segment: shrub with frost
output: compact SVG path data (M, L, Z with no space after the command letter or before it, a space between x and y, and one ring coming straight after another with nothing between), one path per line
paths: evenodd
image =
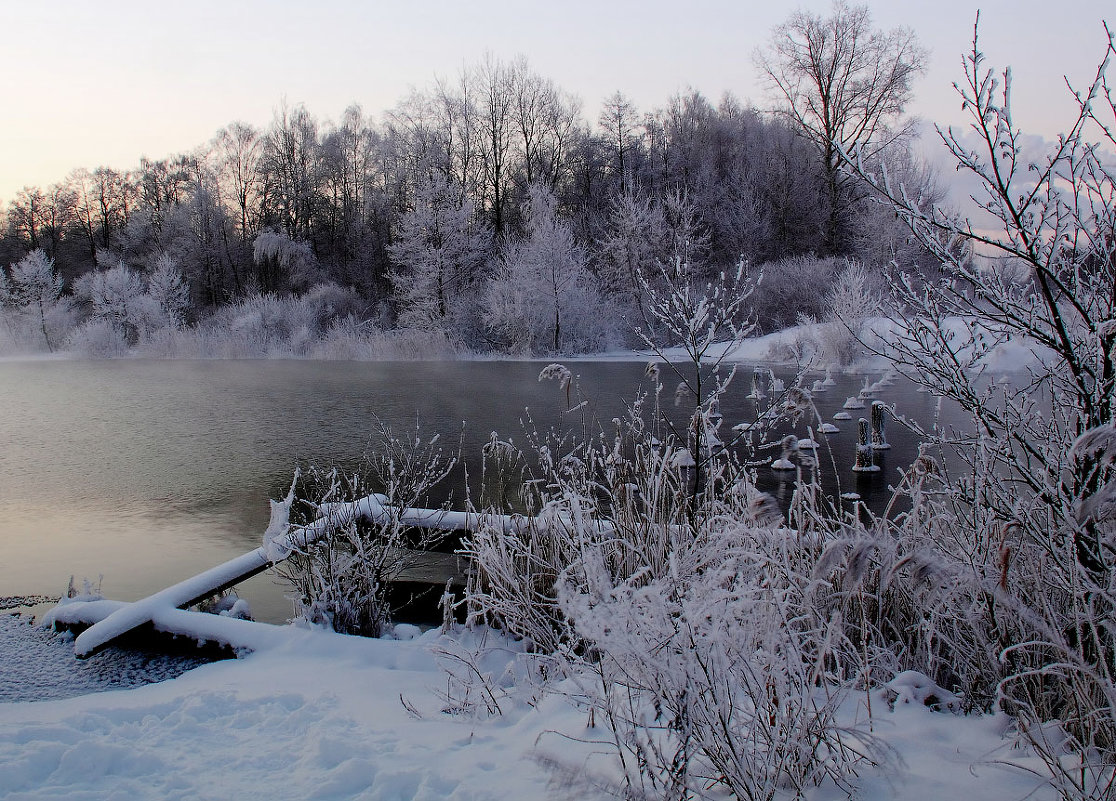
M253 259L256 264L273 272L276 280L272 281L273 286L286 284L296 289L304 289L322 281L322 271L309 242L290 238L287 234L274 230L266 229L259 233L253 243Z
M752 308L759 332L768 333L785 329L794 325L801 315L822 319L826 313L826 299L846 262L839 258L819 258L811 254L786 257L759 265L765 279L757 286L752 298Z
M147 346L156 341L163 342L183 325L185 312L189 304L188 288L174 260L165 254L159 258L150 274L146 276L121 262L109 269L95 271L84 276L75 283L74 294L90 309L88 319L71 334L68 343L71 348L90 356L107 357L125 355L138 346Z
M964 78L956 84L970 128L937 131L957 170L975 182L980 219L967 220L946 207L925 204L922 196L848 152L847 164L867 180L941 266L934 275L899 264L890 282L891 329L884 343L864 343L890 358L898 371L959 406L973 421L963 429L923 431L927 442L964 465L951 474L941 506L953 522L935 530L933 545L969 583L979 603L966 635L951 644L953 662L997 679L993 690L1050 769L1060 792L1065 798L1110 798L1116 795L1116 630L1116 545L1104 514L1113 466L1105 436L1116 410L1116 235L1116 174L1110 154L1116 145L1116 98L1106 75L1116 48L1112 32L1105 31L1103 57L1090 84L1070 93L1075 112L1067 129L1041 153L1035 153L1013 118L1010 70L989 69L975 29L972 44L964 59ZM1035 356L1008 382L990 381L986 371L999 350L1010 343Z
M313 467L297 473L287 504L289 522L300 526L323 518L330 521L333 508L377 492L386 512L383 518L338 519L321 538L288 559L279 572L293 588L296 616L309 623L344 633L378 637L386 629L397 606L406 605L391 595L391 584L422 563L422 554L439 546L447 538L447 532L408 526L402 513L411 508L432 506L431 493L448 478L458 464L456 453L442 449L438 436L424 440L416 433L397 437L381 427L380 443L357 472L346 472L336 468Z
M883 282L880 277L871 273L864 263L846 260L835 277L824 299L824 326L821 339L822 350L830 363L849 365L864 354L860 343L864 336L862 329L869 318L881 315L883 308L879 285Z
M586 553L589 579L585 588L562 582L561 608L590 647L577 681L597 720L606 722L623 768L626 791L642 797L689 798L717 788L736 798L771 799L787 791L799 795L825 779L847 787L858 763L877 757L867 728L849 727L837 714L852 686L841 670L845 633L839 616L824 617L812 602L807 557L796 532L783 528L758 527L730 517L713 523L695 538L676 541L669 555L669 570L654 579L641 572L619 582L602 568L600 555Z

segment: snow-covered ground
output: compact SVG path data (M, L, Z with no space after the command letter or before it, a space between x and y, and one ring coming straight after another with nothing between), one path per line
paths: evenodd
M500 699L502 714L484 717L445 713L447 681L434 651L439 635L402 626L398 634L411 640L367 640L290 627L277 645L241 659L207 664L162 683L59 700L0 704L0 797L7 799L310 799L481 799L608 798L609 794L591 781L611 774L602 728L587 728L588 716L560 694L542 697L527 690ZM901 703L891 712L878 697L874 704L874 732L895 750L888 765L861 771L858 799L907 799L978 798L993 801L1054 798L1045 788L1029 796L1039 782L1032 776L1001 762L1026 758L1002 736L1006 721L1000 716L962 717ZM492 653L483 667L495 675L516 657L513 648ZM820 801L846 797L837 787L820 787L809 796ZM577 781L549 766L556 762L574 770ZM863 698L850 713L863 715Z
M726 353L726 345L721 342L710 347L706 354L707 359L722 359L730 363L757 364L784 364L797 362L795 355L799 354L802 361L817 369L827 368L826 362L816 354L818 343L824 341L828 334L824 323L795 326L765 335L747 338L736 344ZM1043 357L1034 344L1018 339L999 344L983 360L985 367L993 373L1003 373L1022 369ZM657 355L645 350L635 349L611 351L570 358L562 357L559 361L577 360L628 361L658 359ZM862 335L870 342L877 338L882 346L892 334L895 322L885 318L872 318L865 321ZM886 358L865 354L853 364L840 367L845 372L884 370L892 365ZM946 320L946 329L954 331L959 341L964 341L968 333L968 323L959 317ZM683 348L675 347L663 349L662 356L675 363L685 363L689 359Z

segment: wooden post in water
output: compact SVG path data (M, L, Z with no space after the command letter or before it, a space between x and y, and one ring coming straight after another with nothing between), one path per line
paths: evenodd
M890 449L891 445L886 439L885 426L885 421L886 404L882 401L877 400L872 403L871 410L871 440L870 444L873 451Z
M864 418L859 418L858 423L858 440L856 448L856 458L855 463L852 469L855 472L874 472L880 469L877 465L873 464L872 457L872 449L869 444L868 427L868 421Z

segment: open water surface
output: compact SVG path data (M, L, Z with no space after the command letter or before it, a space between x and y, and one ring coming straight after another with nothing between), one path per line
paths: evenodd
M298 361L41 361L0 363L0 596L63 594L71 575L99 582L106 598L135 600L259 545L268 520L268 499L283 496L297 464L353 465L374 442L380 421L400 433L420 427L424 439L438 432L449 451L463 438L465 459L475 461L492 431L523 446L528 430L579 429L590 418L607 421L622 414L639 389L649 387L643 362L569 362L577 379L571 402L587 404L569 415L566 394L555 382L538 380L544 362L449 362L381 363ZM917 452L917 441L897 423L889 423L887 434L893 448L878 455L882 470L871 474L853 474L857 418L869 410L855 410L818 452L827 484L836 491L832 463L842 491L855 491L877 509ZM257 619L281 623L292 613L281 586L266 573L240 587ZM751 367L744 367L723 400L721 438L728 441L732 425L755 418L756 402L746 397L751 389ZM898 383L877 395L904 415L927 423L939 412L936 399ZM865 375L850 375L815 400L826 421L864 384ZM760 483L785 502L794 485L768 468L759 467ZM681 420L684 412L673 408L674 383L664 369L666 415ZM790 373L775 371L789 383Z

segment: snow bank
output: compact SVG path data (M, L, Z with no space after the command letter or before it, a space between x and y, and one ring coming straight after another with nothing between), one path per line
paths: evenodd
M588 716L564 698L525 695L501 700L503 715L482 719L443 711L451 706L438 694L447 684L432 647L438 644L438 632L402 631L403 641L362 639L291 627L276 627L283 632L269 647L242 659L208 664L161 684L62 700L0 704L0 786L11 799L84 798L134 798L403 799L465 801L553 798L560 783L574 781L566 790L585 799L614 797L590 787L588 775L609 776L605 730L588 728ZM1025 752L1011 750L1002 736L1006 720L999 716L969 718L934 712L918 704L896 704L892 712L882 698L874 699L874 733L894 748L896 760L887 768L862 770L857 797L864 800L966 798L1013 801L1035 790L1036 779L1001 763L1005 759L1026 760ZM496 673L516 658L518 647L493 650L483 668ZM836 787L821 787L806 796L817 801L846 798ZM865 715L863 698L853 700L846 714ZM545 765L557 763L573 772L560 778ZM1042 788L1031 798L1054 799L1054 794Z
M758 364L798 364L797 353L807 364L810 360L809 352L828 335L825 323L797 326L762 336L746 339L726 353L727 344L714 345L708 352L708 360L722 358L729 363ZM1034 343L1016 337L1005 342L990 351L983 360L987 369L995 374L1019 371L1050 356ZM894 333L897 322L886 318L870 318L864 322L862 331L868 343L877 342L883 346ZM659 356L646 350L624 350L595 354L589 354L564 360L638 361L657 360ZM845 368L846 371L881 370L891 365L886 358L865 354L861 360ZM944 323L946 330L954 331L961 342L968 329L968 323L962 318L948 318ZM673 362L688 362L688 357L683 348L665 348L662 356ZM823 362L812 366L820 369L826 367Z
M532 759L540 733L556 725L582 729L584 718L571 708L551 705L546 713L523 705L508 706L508 716L484 722L441 714L442 703L431 691L445 682L429 649L431 635L407 642L357 639L288 627L283 645L241 660L206 665L165 684L66 700L0 705L0 793L12 799L87 798L451 799L545 798L551 776ZM416 720L400 698L424 717Z

